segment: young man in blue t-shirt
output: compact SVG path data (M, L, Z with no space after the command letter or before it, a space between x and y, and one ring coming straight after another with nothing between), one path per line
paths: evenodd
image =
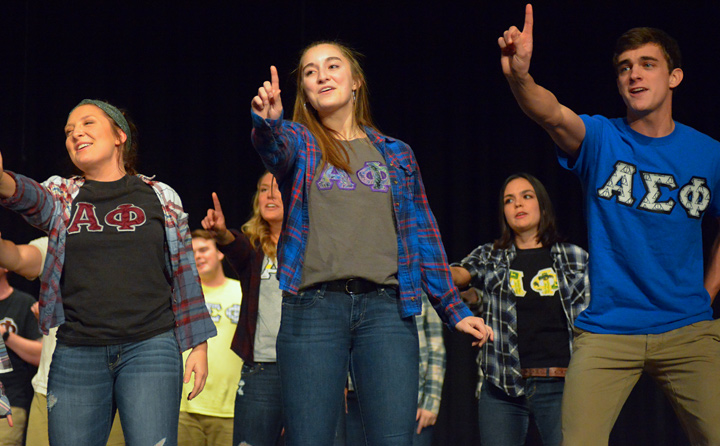
M701 220L705 214L720 217L720 143L672 119L672 94L683 78L677 42L662 31L650 28L633 28L618 39L614 57L618 90L627 107L626 118L615 119L577 114L559 103L553 94L535 83L529 72L533 43L533 8L527 4L523 31L511 26L499 39L502 69L522 110L547 131L559 148L560 164L578 175L584 187L588 226L592 295L590 306L575 321L579 330L565 384L562 425L564 445L607 445L613 425L628 395L644 371L655 379L672 403L692 443L720 445L720 341L720 321L712 321L711 301L720 289L720 245L716 239L707 273L703 276Z

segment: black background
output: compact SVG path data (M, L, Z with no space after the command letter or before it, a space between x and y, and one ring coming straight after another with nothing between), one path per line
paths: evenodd
M63 128L69 111L83 98L102 99L129 110L140 131L140 171L173 186L183 199L193 229L199 226L214 190L219 193L230 226L239 226L249 215L251 197L263 167L250 144L249 103L274 63L279 69L287 119L293 106L294 86L292 75L300 49L316 39L340 39L366 55L365 64L374 116L381 131L410 143L416 153L432 208L437 218L450 261L459 260L474 247L497 237L497 194L504 178L515 171L530 171L545 184L556 207L560 228L571 242L587 247L579 181L557 164L551 139L518 109L500 72L497 38L510 25L522 26L525 3L518 1L393 2L355 1L269 1L123 2L4 2L0 9L0 148L5 168L42 180L53 174L72 173L64 147ZM674 118L720 140L717 105L720 46L717 34L720 1L591 1L551 0L535 3L535 50L531 70L536 80L577 113L624 116L610 63L615 37L633 26L659 26L678 39L683 52L685 77L674 98ZM436 444L477 444L476 423L474 354L459 335L448 334L448 370ZM642 380L620 416L610 444L645 445L688 444L668 405L650 383ZM7 211L0 209L0 227L3 237L22 243L41 234ZM706 222L706 245L714 238L714 222ZM17 279L15 285L30 290L37 286Z

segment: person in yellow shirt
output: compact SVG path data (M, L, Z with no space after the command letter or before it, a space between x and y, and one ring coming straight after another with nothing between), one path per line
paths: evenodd
M184 385L180 411L178 445L185 446L232 444L234 406L235 396L243 361L229 349L238 322L242 293L239 281L226 277L223 270L222 263L224 256L218 249L212 235L207 231L199 229L192 232L192 245L206 303L212 319L219 334L208 341L208 377L202 394L188 402L187 396L192 389L192 382Z

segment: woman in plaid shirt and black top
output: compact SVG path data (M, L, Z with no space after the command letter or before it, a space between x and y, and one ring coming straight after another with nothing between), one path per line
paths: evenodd
M545 446L559 445L561 440L561 404L565 374L571 351L573 320L589 303L588 253L577 246L561 242L556 229L552 204L543 185L532 175L521 173L509 177L501 190L500 211L501 237L494 242L478 247L459 263L451 267L454 283L460 287L471 286L477 288L483 316L495 333L495 341L484 345L478 357L480 379L478 387L481 443L489 445L524 445L530 417L534 418Z

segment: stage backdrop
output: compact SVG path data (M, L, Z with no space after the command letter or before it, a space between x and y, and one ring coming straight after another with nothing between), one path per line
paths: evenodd
M274 1L234 2L4 2L0 16L0 147L5 168L42 180L53 174L72 174L64 147L63 128L69 110L83 98L103 99L131 111L140 131L140 171L173 186L182 197L193 228L198 227L215 191L219 193L229 224L238 227L249 216L251 195L263 168L250 143L249 103L274 63L279 69L286 118L290 118L295 88L292 74L300 49L316 39L340 39L364 53L373 113L380 130L409 143L414 148L450 260L459 260L474 247L497 237L497 195L503 179L513 172L528 171L545 183L556 207L560 227L569 241L587 247L581 190L577 179L557 165L551 140L518 109L500 72L497 39L509 25L522 25L525 4L521 1L391 2L355 1ZM556 0L535 4L535 49L531 73L575 112L619 116L624 114L610 62L615 37L633 26L660 26L678 39L684 54L685 79L675 94L675 118L718 139L717 78L720 41L714 37L720 2L615 1L585 2ZM437 445L477 444L474 354L467 339L448 332L448 368ZM677 445L688 444L667 403L651 383L642 381L626 406L614 430L612 445ZM5 238L24 243L39 234L6 210L0 210L0 230ZM17 286L35 291L37 286L16 279ZM714 221L707 224L707 241L714 237Z

